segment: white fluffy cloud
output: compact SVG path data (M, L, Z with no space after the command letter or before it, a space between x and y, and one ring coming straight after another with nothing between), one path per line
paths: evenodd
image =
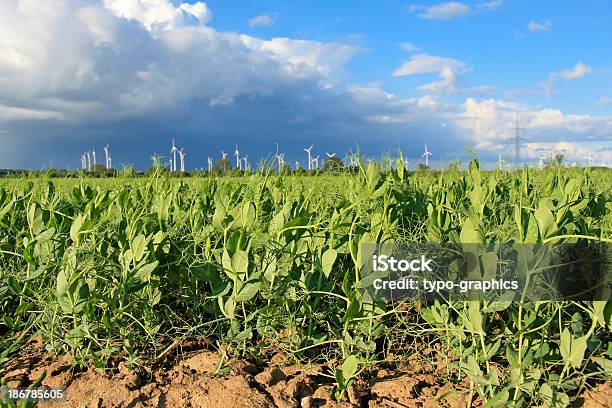
M452 2L441 3L427 7L421 6L413 6L409 9L412 11L418 11L417 15L422 18L431 20L446 21L465 16L471 13L469 6L459 2L452 1Z
M544 32L549 31L552 27L552 23L548 20L542 20L541 22L533 21L532 21L527 25L527 29L532 32Z
M205 25L212 17L212 13L204 2L197 2L193 4L187 3L182 3L176 6L169 0L103 0L105 7L111 10L118 16L141 23L147 30L164 29L171 29L194 24Z
M275 88L301 80L313 81L323 87L331 87L342 74L343 65L360 50L349 45L283 38L267 40L231 33L222 33L203 25L210 17L210 12L204 3L172 5L169 0L106 0L103 7L95 1L60 0L53 6L33 0L0 3L0 13L8 24L0 25L0 81L0 104L5 112L17 113L3 116L8 120L30 117L48 117L75 122L84 122L98 118L116 119L176 109L196 98L208 100L211 105L228 104L241 95L270 94Z
M572 80L580 78L592 72L592 68L579 61L571 70L567 70L559 72L558 75L561 78L567 80Z
M248 20L250 26L253 27L268 26L274 24L276 17L276 15L268 13L266 14L260 15Z
M467 98L463 107L463 112L457 116L457 124L473 134L478 148L491 151L511 151L512 128L516 125L517 113L520 121L520 126L526 129L525 137L530 141L525 144L525 157L534 158L541 154L543 149L550 147L556 148L567 147L567 151L563 151L570 159L575 160L584 158L586 153L592 154L593 158L599 160L612 160L612 116L601 116L566 114L557 109L546 108L532 109L519 103L493 99L477 100L473 98Z
M503 5L503 0L493 0L486 2L480 3L476 6L481 9L491 10L495 10L499 8Z
M396 70L394 71L393 75L397 77L414 75L418 74L435 73L441 73L446 68L456 71L461 70L467 70L467 65L463 62L455 59L431 55L424 53L414 55Z

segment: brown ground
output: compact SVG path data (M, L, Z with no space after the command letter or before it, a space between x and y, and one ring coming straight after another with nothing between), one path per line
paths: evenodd
M222 374L215 373L220 358L219 354L207 351L197 351L185 354L181 360L173 364L153 370L130 370L121 362L113 371L101 371L90 368L81 371L74 369L70 355L54 359L37 349L33 348L11 362L4 377L10 387L25 387L32 383L46 370L47 374L43 386L67 388L67 399L58 403L42 403L39 407L141 407L204 407L208 408L275 407L360 407L383 408L420 407L466 407L471 400L472 406L481 406L483 402L466 391L467 386L440 384L432 367L408 364L393 370L380 369L373 371L371 379L358 381L349 389L343 402L335 402L333 398L333 385L329 369L319 365L290 365L280 355L272 359L271 366L263 369L244 362L232 363L229 372ZM612 383L606 383L583 394L580 405L590 408L610 407L612 400Z

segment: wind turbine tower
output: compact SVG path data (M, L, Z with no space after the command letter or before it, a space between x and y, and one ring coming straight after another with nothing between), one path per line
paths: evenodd
M182 147L178 152L180 159L180 170L183 174L185 171L185 162L184 160L186 153L184 153L184 149Z
M176 164L177 160L176 159L176 155L178 150L175 144L175 140L173 137L172 141L171 154L173 155L171 163L171 170L172 172L176 172Z
M305 153L306 151L308 155L308 170L310 171L312 168L312 162L313 160L311 155L311 151L313 147L313 145L308 146L310 147L304 149Z
M105 158L105 166L107 170L110 169L110 164L109 159L110 159L108 147L110 146L107 144L102 148L104 148Z
M234 154L236 158L236 165L238 169L242 169L242 167L241 163L242 163L240 159L240 154L237 145L236 145Z
M423 155L421 156L425 158L425 164L428 168L429 167L428 162L428 157L434 154L428 151L428 149L427 145L425 145L425 149Z

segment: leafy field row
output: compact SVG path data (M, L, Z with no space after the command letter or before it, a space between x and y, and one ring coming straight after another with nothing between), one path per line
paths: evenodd
M522 242L529 243L576 242L582 240L610 241L612 229L611 173L607 170L550 168L544 171L484 172L474 160L466 172L406 173L401 165L384 173L372 162L355 174L308 177L257 175L233 179L199 178L173 180L162 174L139 180L118 179L110 186L98 180L16 180L0 189L0 364L4 363L33 335L41 336L49 351L72 351L78 360L104 367L111 356L121 355L130 365L151 364L181 339L202 337L229 354L265 360L271 350L284 352L299 360L318 360L333 367L338 399L354 379L382 360L400 360L421 351L424 359L447 361L444 380L459 381L467 376L474 390L491 406L567 405L571 398L598 381L612 378L612 302L451 302L378 304L365 303L356 287L360 280L361 244L375 242Z

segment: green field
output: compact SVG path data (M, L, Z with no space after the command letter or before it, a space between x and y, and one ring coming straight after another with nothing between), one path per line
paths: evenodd
M285 352L297 361L315 361L329 366L339 400L355 377L367 375L369 369L383 360L399 362L419 352L425 360L448 362L442 381L459 381L467 377L480 398L493 406L566 405L586 388L612 378L612 302L450 302L373 304L365 301L356 288L361 276L360 244L376 242L551 243L591 241L612 242L612 170L551 167L545 170L483 171L474 160L466 171L428 172L381 171L373 162L353 174L305 176L246 175L242 177L170 179L162 174L144 178L91 179L53 179L44 177L0 180L0 365L11 359L34 336L40 336L49 352L72 352L78 362L104 367L117 355L132 365L149 365L177 340L204 338L230 355L265 361L270 349Z

